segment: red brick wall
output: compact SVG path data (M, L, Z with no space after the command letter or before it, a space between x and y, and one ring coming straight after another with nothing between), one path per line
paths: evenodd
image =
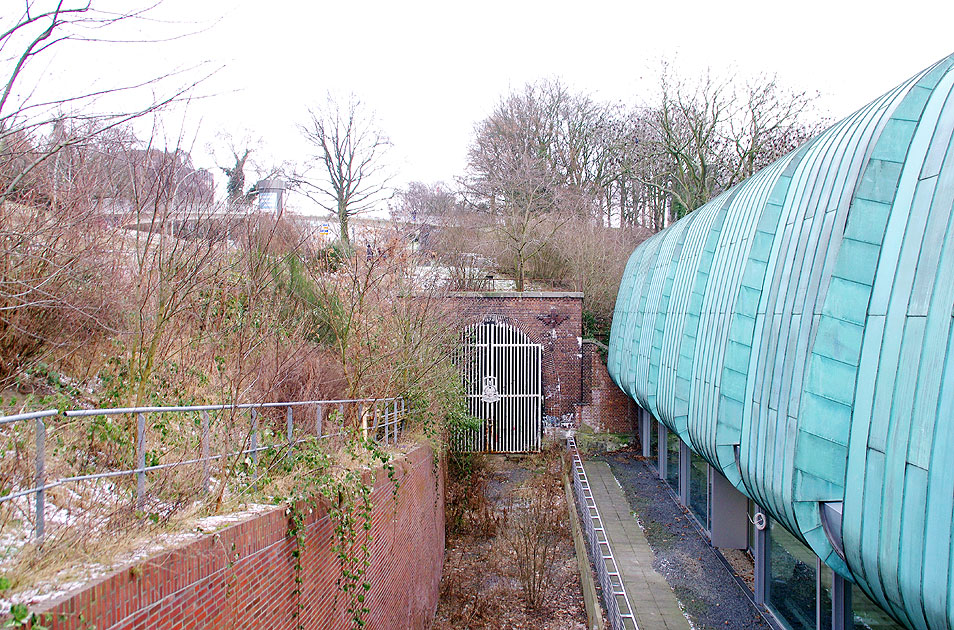
M288 536L288 517L283 507L276 509L172 551L116 572L81 592L54 603L43 612L53 613L51 629L129 629L174 630L197 628L248 628L295 629L298 622L292 615L297 610L292 553L296 543ZM379 471L373 492L371 563L368 574L371 587L365 604L370 608L366 627L372 630L427 628L436 610L444 547L443 486L429 448L422 445L395 466L400 485L395 501L389 479ZM351 629L345 601L335 584L340 568L332 552L332 527L324 510L316 510L306 518L306 539L303 557L303 608L300 621L306 629Z
M624 433L636 433L636 404L619 389L609 376L606 365L603 361L596 344L587 340L583 344L584 378L584 390L589 392L583 404L577 406L577 425L584 423L597 432Z
M581 377L582 293L512 292L492 292L488 293L459 293L450 295L456 310L465 325L481 322L490 317L496 317L521 330L534 342L542 345L544 406L544 414L572 420L576 403L581 402Z

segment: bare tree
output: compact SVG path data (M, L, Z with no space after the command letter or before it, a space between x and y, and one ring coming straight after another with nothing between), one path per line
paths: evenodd
M659 105L643 114L642 139L644 150L637 179L644 186L655 189L669 198L669 221L679 219L808 140L821 129L820 120L811 116L816 95L784 89L774 77L757 77L742 84L730 78L717 78L709 71L696 80L683 80L665 65L661 76Z
M554 236L569 216L587 217L600 222L609 221L613 213L614 199L611 186L619 177L618 135L613 128L615 109L595 102L589 97L572 93L558 81L542 81L505 96L489 117L476 125L474 139L470 148L467 175L461 181L465 197L471 207L487 215L486 230L495 236L497 265L512 272L518 290L523 290L528 270L537 259L543 257Z
M503 97L489 116L475 126L475 132L468 156L468 175L462 182L469 197L494 208L502 201L501 195L507 195L505 182L516 174L515 165L532 161L534 170L544 173L553 186L580 191L589 190L596 181L594 159L600 151L596 146L599 138L596 128L606 113L605 108L583 95L573 94L558 80L544 80L524 87Z
M498 171L499 180L486 182L496 190L495 205L484 209L487 214L487 228L494 236L498 249L496 257L513 275L517 291L524 291L528 265L547 245L565 221L557 211L560 206L559 193L553 173L542 163L527 155L521 155L501 164Z
M814 111L817 93L791 90L781 85L775 75L755 77L746 81L745 85L739 89L739 100L744 103L737 115L731 119L728 133L735 153L736 167L728 184L731 186L752 175L809 140L827 126L826 119Z
M631 141L627 149L620 154L620 176L615 182L615 194L619 196L620 225L644 228L654 232L665 227L672 203L671 195L667 194L672 176L672 166L666 155L658 151L651 141L656 135L655 112L634 108L623 122Z
M328 93L325 105L308 109L309 121L300 128L306 139L317 150L314 159L319 166L320 174L314 179L305 176L306 194L336 216L339 223L341 244L346 251L351 251L349 218L357 214L370 210L390 195L389 178L384 160L391 143L378 126L374 114L352 94L344 105Z
M663 181L669 187L665 190L671 197L672 218L677 219L699 207L720 192L728 177L724 171L730 169L727 139L722 131L731 116L730 83L717 80L707 73L696 84L689 84L664 73L661 82L661 104L655 115L655 136L649 139L650 144L660 154L666 157L670 167L670 177Z
M461 208L459 200L453 190L445 184L439 183L428 185L421 182L411 182L405 189L396 191L391 206L391 216L399 221L415 223L424 223L437 221L443 218L460 212Z
M586 94L573 92L557 80L545 80L530 84L502 98L490 116L476 125L469 156L468 173L462 182L467 198L493 207L500 202L489 182L502 181L506 171L518 156L529 156L547 171L563 208L610 226L633 221L640 208L635 181L640 141L635 118L623 105L596 101Z

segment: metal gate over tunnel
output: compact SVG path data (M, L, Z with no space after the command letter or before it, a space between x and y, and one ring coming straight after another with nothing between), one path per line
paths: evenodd
M514 453L540 450L543 427L542 347L517 328L495 319L489 319L465 329L460 364L469 414L483 421L476 430L462 429L456 437L456 448L461 451Z

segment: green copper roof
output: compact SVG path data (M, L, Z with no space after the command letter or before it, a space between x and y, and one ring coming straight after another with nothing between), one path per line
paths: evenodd
M954 73L954 55L925 70L746 181L639 245L630 258L618 295L607 364L616 383L840 573L858 583L875 600L910 628L954 628L954 333ZM821 526L820 502L843 502L844 560L836 554Z

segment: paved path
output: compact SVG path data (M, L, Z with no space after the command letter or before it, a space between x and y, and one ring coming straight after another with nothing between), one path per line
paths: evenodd
M608 538L640 630L690 630L690 626L665 578L653 569L654 555L643 533L632 514L630 507L608 464L604 462L584 462L584 468Z

